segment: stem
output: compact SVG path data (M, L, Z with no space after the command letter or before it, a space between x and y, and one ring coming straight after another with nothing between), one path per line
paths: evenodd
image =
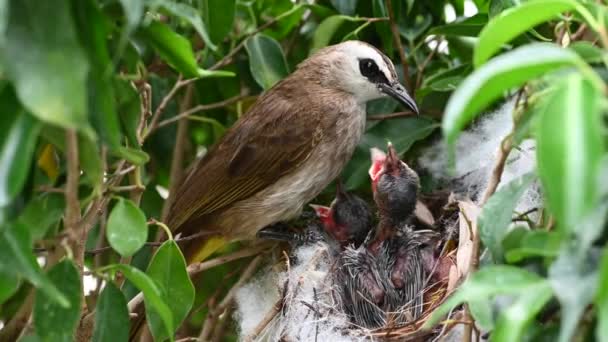
M412 88L411 79L409 73L409 68L407 60L401 41L396 21L395 20L394 12L391 0L386 0L386 5L389 16L390 26L392 33L395 46L397 48L402 65L404 75L403 76L406 84L405 84L408 89L413 97L415 89Z
M66 209L65 212L64 224L70 240L70 244L76 265L82 275L84 262L84 246L86 238L86 232L80 227L79 223L81 218L80 205L78 197L78 189L80 173L78 154L78 137L75 129L68 129L66 132L66 147L67 169L67 176L65 190Z

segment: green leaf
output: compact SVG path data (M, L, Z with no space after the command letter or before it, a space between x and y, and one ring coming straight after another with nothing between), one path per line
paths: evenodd
M600 63L603 61L603 57L605 53L599 48L595 46L589 42L583 41L578 41L580 42L575 42L568 47L570 49L577 53L582 59L589 63Z
M38 133L41 127L38 121L33 117L24 111L19 105L12 90L9 88L0 93L0 103L3 112L0 116L0 155L0 207L8 205L21 191L29 174L32 159L37 140Z
M217 44L221 43L226 36L231 32L235 18L236 8L236 0L202 0L201 3L204 22L208 33L212 41Z
M489 300L471 300L468 304L469 309L476 323L485 331L490 331L494 329L494 320L492 306L492 302Z
M140 149L124 147L120 146L116 151L117 155L121 156L127 160L131 163L137 165L142 165L148 162L150 158L148 154Z
M49 228L58 223L63 216L65 208L65 200L63 194L53 193L44 193L30 201L18 218L18 222L29 230L32 240L36 241L44 238Z
M557 232L541 230L534 230L532 231L526 230L517 243L516 247L506 250L505 255L506 262L513 263L519 262L524 259L532 257L556 257L559 253L563 240L563 236Z
M14 223L0 226L0 269L17 277L23 277L33 285L44 293L47 298L50 298L60 305L66 307L71 304L68 300L42 271L31 248L31 240L27 228L18 223Z
M164 243L157 251L153 257L146 273L154 280L159 287L163 295L163 299L168 305L172 313L174 327L179 327L181 323L187 316L194 302L195 293L194 288L186 269L186 262L178 246L172 239ZM146 312L151 330L155 339L160 341L167 337L160 317L155 311L151 310Z
M166 328L167 333L170 337L171 341L173 341L173 333L175 329L173 323L172 311L164 300L162 291L156 283L147 275L143 272L132 266L123 264L115 264L107 267L106 270L116 270L122 272L124 276L140 290L142 291L144 298L144 302L147 308L153 309L161 318Z
M55 300L44 293L37 293L35 300L33 312L34 325L38 336L44 341L60 342L61 341L70 342L74 340L74 332L80 320L82 289L78 270L71 260L65 259L51 268L48 273L50 279L66 296L69 303L68 307L59 305Z
M539 284L528 288L520 294L513 304L501 312L496 323L496 326L492 333L492 341L502 342L513 341L520 341L524 340L525 329L533 319L543 308L552 297L552 292L551 287L546 281Z
M8 16L10 8L9 7L9 1L7 0L0 0L0 46L4 46L5 40L5 30L8 23ZM0 65L0 73L2 73L2 68Z
M595 298L595 305L597 312L596 336L608 336L608 248L605 247L604 249L599 268L599 277L596 297Z
M75 2L76 20L78 24L80 40L88 56L90 64L90 70L87 82L89 118L100 137L113 151L120 147L122 136L116 107L116 103L111 74L113 67L106 43L106 39L109 32L103 15L93 2L89 0Z
M8 78L12 80L21 103L34 115L42 120L64 127L84 129L88 128L86 108L86 78L88 70L87 59L78 42L71 16L69 2L65 1L53 2L30 0L11 2L9 20L9 24L6 31L6 44L0 52ZM54 34L49 34L48 29L52 29Z
M98 300L96 305L95 324L92 341L95 342L117 342L128 341L129 335L129 314L126 301L122 292L111 282L107 282Z
M263 34L257 34L247 40L245 45L250 61L250 70L254 78L259 85L266 90L270 88L289 73L286 61L281 47L277 41Z
M144 0L119 0L123 8L124 14L127 20L127 33L132 32L139 24L144 12Z
M434 27L429 31L429 35L433 34L436 35L449 35L456 36L477 37L481 31L488 21L488 15L484 13L480 13L473 16L444 25Z
M148 234L148 229L145 215L130 199L119 198L112 210L108 218L106 236L111 247L124 257L131 256L141 248L146 242Z
M495 58L478 69L463 81L459 87L451 96L446 107L442 127L443 133L449 145L453 146L457 137L466 124L474 118L486 107L501 96L504 92L521 85L527 81L543 75L549 72L565 66L580 65L584 63L575 53L548 43L535 43L519 48ZM538 59L537 56L544 56Z
M490 20L479 36L479 41L474 56L474 66L479 67L500 49L503 45L519 35L539 24L557 16L562 12L571 10L576 7L576 0L538 0L522 3L521 5L506 10Z
M580 220L593 209L597 207L599 183L599 173L604 147L602 136L602 113L600 107L600 100L604 95L579 73L572 73L564 76L556 85L554 92L546 99L537 127L537 157L539 174L550 210L554 214L559 226L569 231L575 231L581 236L587 232L576 229Z
M310 54L311 54L322 48L326 46L330 43L333 36L344 23L349 21L351 22L357 20L352 17L344 15L333 15L323 20L316 29L313 36L312 41L312 45L310 49Z
M340 13L350 15L354 15L357 7L358 0L332 0L330 1L334 8Z
M161 7L172 14L181 18L188 22L194 28L205 43L207 47L214 51L218 48L214 44L210 38L204 25L200 15L197 10L190 6L184 3L178 3L170 1L162 1Z
M4 303L8 299L16 293L19 288L20 282L20 278L14 274L4 270L0 268L0 304Z
M399 154L403 154L417 141L425 138L431 134L438 126L436 122L428 118L422 117L412 117L403 119L385 120L380 122L368 130L357 147L351 160L347 165L342 175L348 189L360 188L363 184L369 184L368 175L368 171L370 163L370 148L375 147L384 150L388 141L391 141Z
M187 39L173 31L170 27L158 21L152 21L143 31L147 39L155 50L156 50L160 57L181 73L188 78L199 77L199 69L190 43Z
M503 259L502 242L507 233L515 207L523 194L528 188L535 178L534 174L530 173L512 181L493 194L484 206L482 211L478 219L478 227L481 240L490 251L494 260L498 262Z
M594 256L587 257L587 250L575 245L568 245L563 250L558 259L553 263L549 269L549 279L555 295L562 307L561 314L561 324L559 342L563 342L572 341L580 321L585 311L595 296L598 282L598 273L595 258Z
M446 314L454 307L464 302L486 299L499 294L511 294L524 293L530 289L543 284L548 284L547 280L539 276L524 269L512 266L500 265L494 265L492 266L486 266L470 276L453 295L448 298L443 304L432 313L428 321L424 324L423 328L428 328L434 325Z
M116 78L115 78L113 83L115 90L117 105L117 109L121 122L123 131L127 138L130 146L138 146L139 144L137 133L139 123L141 107L141 99L135 88L130 82Z

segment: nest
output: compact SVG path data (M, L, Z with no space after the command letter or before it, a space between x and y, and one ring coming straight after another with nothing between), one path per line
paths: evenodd
M479 208L469 200L456 200L452 194L443 194L418 205L416 212L418 222L427 226L431 225L442 234L442 242L437 246L439 252L432 282L430 276L424 287L424 311L418 319L400 324L388 321L383 328L371 329L354 325L343 311L333 288L332 273L335 269L337 258L332 256L328 244L320 243L299 248L290 256L284 253L284 261L274 265L255 280L241 289L237 295L238 308L236 317L241 329L241 340L248 341L356 341L381 340L423 341L445 333L452 325L445 321L430 329L422 328L432 314L458 286L469 272L474 254L478 253L472 235L477 233L476 224ZM254 297L258 303L250 302ZM264 307L263 313L258 312Z

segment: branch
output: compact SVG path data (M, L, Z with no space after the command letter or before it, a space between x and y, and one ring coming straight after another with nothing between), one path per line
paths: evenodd
M66 206L64 222L65 228L68 233L72 250L74 256L74 260L81 274L83 273L84 257L84 246L86 238L86 232L81 228L79 224L81 217L80 206L78 196L78 191L80 172L78 156L78 137L76 131L69 128L66 132L66 148L67 170L67 176L65 190L65 194Z
M260 244L242 249L236 252L218 257L213 259L196 264L189 265L187 269L188 273L191 277L203 271L235 260L255 255L269 248L269 244Z
M149 136L150 132L155 130L159 120L166 107L180 88L184 86L183 77L180 73L176 82L173 87L165 97L161 101L154 113L148 129L146 133L142 137L142 141Z
M434 48L424 61L418 68L418 72L416 80L415 88L417 91L421 85L423 78L423 74L424 70L428 64L432 59L434 56L438 51L440 44L439 38L438 40L437 38L435 48Z
M208 104L202 104L194 107L182 112L174 117L161 121L156 127L157 130L163 127L181 119L189 117L191 115L201 111L205 111L224 107L232 104L237 102L241 100L247 96L247 94L241 94L219 102Z
M406 56L401 43L401 40L397 25L391 0L386 0L386 5L389 16L390 26L392 33L395 46L397 48L402 65L404 75L403 75L406 85L413 97L415 89L412 87L411 80L409 73L409 68Z
M169 192L169 196L164 202L161 214L161 221L165 222L169 213L173 201L175 197L177 188L182 178L184 171L183 167L184 151L187 138L188 122L185 118L178 121L176 139L176 143L174 147L170 171ZM186 90L186 93L180 105L180 111L182 112L191 105L193 86L189 85ZM160 231L157 235L157 242L164 235Z

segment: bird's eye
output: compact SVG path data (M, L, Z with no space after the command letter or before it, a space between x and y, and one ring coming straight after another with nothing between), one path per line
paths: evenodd
M371 83L378 84L382 83L384 84L388 84L388 81L384 73L380 70L378 66L374 60L369 58L364 58L359 60L359 66L361 74L368 79Z
M366 59L361 59L359 63L360 71L363 76L369 78L373 78L377 76L379 72L379 70L377 64L372 59L364 58Z

